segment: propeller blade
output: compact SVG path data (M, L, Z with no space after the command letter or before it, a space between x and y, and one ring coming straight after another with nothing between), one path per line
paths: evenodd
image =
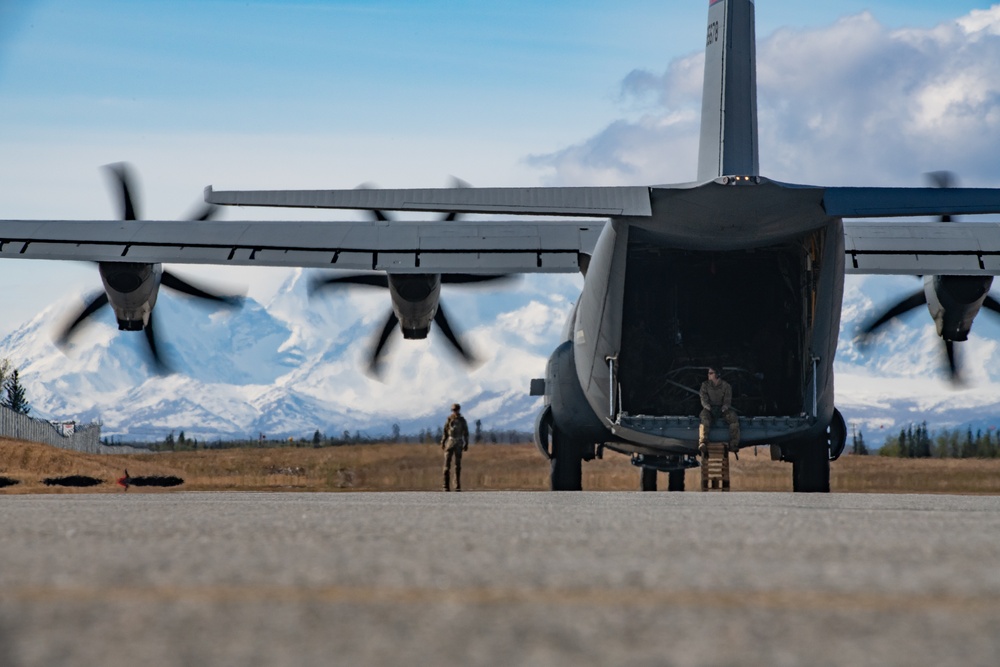
M955 173L950 171L935 171L926 173L925 176L933 187L944 188L950 188L955 187L957 180Z
M386 274L351 274L329 277L313 277L308 286L308 291L310 295L314 294L319 291L336 286L345 284L366 286L371 287L388 288L388 278Z
M76 328L101 308L109 304L109 300L107 295L104 291L92 295L76 318L71 321L61 332L56 341L59 346L64 346Z
M949 369L949 377L952 381L957 383L961 380L958 367L957 351L952 340L944 340Z
M925 176L933 187L944 188L951 188L956 186L957 180L954 172L946 171L927 172ZM942 222L952 222L952 215L943 215L938 219Z
M160 354L157 347L154 331L154 315L151 311L148 323L144 328L144 331L150 356L150 362L156 372L161 375L169 374L171 370Z
M216 217L219 211L220 207L214 204L205 204L196 209L189 219L191 220L204 221L212 219Z
M451 176L451 188L472 188L471 184L454 176ZM456 220L459 214L455 212L451 212L446 214L442 220L446 222L452 222Z
M466 350L450 326L443 304L439 303L434 317L434 321L450 343L467 364L472 365L476 365L479 361L477 358Z
M878 318L873 322L864 327L862 331L863 336L868 336L889 321L921 305L926 305L926 295L922 289L899 302L887 310Z
M391 221L391 219L384 214L381 210L367 210L367 214L372 217L375 221L384 222ZM367 182L357 185L355 190L366 189L378 189L378 186L373 183Z
M394 311L390 310L389 314L377 340L370 353L368 369L370 374L376 378L381 375L381 360L384 353L386 343L390 335L399 323L398 319Z
M243 297L224 295L219 295L198 287L168 271L164 270L161 275L161 285L194 297L222 303L228 306L236 307L242 305Z
M984 300L983 307L990 311L995 313L1000 314L1000 302L999 302L991 296L987 295Z
M108 165L105 167L121 189L121 196L123 204L122 212L121 216L123 220L137 220L138 217L131 193L134 189L133 186L134 180L131 169L127 163L122 162Z

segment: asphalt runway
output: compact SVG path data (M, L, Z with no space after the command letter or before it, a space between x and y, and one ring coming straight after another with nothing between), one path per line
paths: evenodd
M729 493L347 493L341 494L131 493L3 497L0 544L0 664L5 667L71 665L135 666L190 665L919 665L1000 665L1000 497L908 495L812 495Z

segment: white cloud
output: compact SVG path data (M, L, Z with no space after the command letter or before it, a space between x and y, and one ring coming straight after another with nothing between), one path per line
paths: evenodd
M758 42L758 102L761 172L779 180L825 184L919 184L922 172L940 169L959 170L966 185L993 183L1000 168L1000 80L1000 9L999 5L929 29L889 30L868 13L846 17L827 27L812 29L782 29ZM693 180L695 172L703 56L696 55L674 61L662 74L634 71L622 81L623 99L645 111L639 118L618 120L591 137L561 151L533 157L530 163L550 169L552 183L614 183L647 184Z

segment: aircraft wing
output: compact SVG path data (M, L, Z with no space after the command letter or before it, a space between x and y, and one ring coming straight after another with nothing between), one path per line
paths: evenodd
M590 254L605 222L552 220L507 222L439 221L427 222L221 221L115 221L17 220L0 222L0 258L207 264L254 266L284 266L419 273L576 272L580 270L580 253Z
M911 223L844 220L845 242L845 267L847 273L870 274L939 275L1000 275L1000 222L933 222Z

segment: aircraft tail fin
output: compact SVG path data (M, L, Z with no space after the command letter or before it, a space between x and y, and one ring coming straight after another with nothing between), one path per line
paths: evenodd
M698 173L698 181L706 181L725 175L759 176L757 122L754 0L709 0L709 4Z

